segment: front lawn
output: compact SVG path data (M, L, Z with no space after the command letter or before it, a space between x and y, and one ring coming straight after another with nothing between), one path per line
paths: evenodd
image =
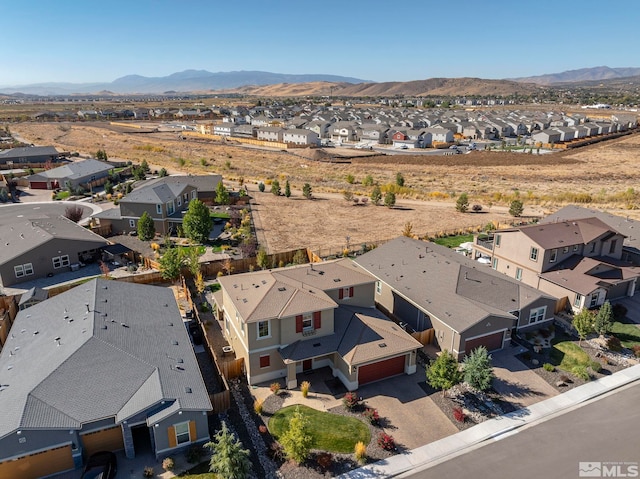
M269 421L269 428L272 434L277 440L288 428L290 419L298 406L300 411L309 421L308 433L312 436L312 448L338 453L353 453L355 444L360 441L367 445L371 438L369 427L357 418L333 414L316 410L303 405L296 405L283 408L277 411Z
M451 248L456 248L461 244L465 242L473 242L473 234L469 234L463 235L452 236L432 239L434 243L445 246Z
M611 333L616 336L620 340L622 345L627 348L632 348L636 345L640 345L640 329L637 325L633 324L626 323L614 322L612 328Z
M576 368L581 369L591 366L593 362L587 353L579 346L573 342L569 341L562 341L553 344L550 354L550 362L555 366L565 371L570 372L575 374Z

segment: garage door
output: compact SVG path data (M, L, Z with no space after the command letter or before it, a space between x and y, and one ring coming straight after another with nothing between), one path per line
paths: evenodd
M39 182L33 181L35 182L30 182L30 188L33 189L46 189L48 188L46 182Z
M115 427L81 435L82 445L83 443L84 451L86 457L96 452L103 451L115 451L124 449L123 434L120 426L115 426Z
M405 355L401 356L359 367L358 376L358 383L361 385L404 373L405 359Z
M24 457L17 460L0 463L0 479L34 479L75 468L74 465L71 450L71 446L68 445Z
M629 282L624 282L626 283L621 283L610 288L607 294L607 299L614 299L618 298L625 297L629 288Z
M503 336L503 331L491 334L472 339L465 342L465 353L468 354L478 347L481 346L485 346L488 351L492 351L497 350L502 348Z

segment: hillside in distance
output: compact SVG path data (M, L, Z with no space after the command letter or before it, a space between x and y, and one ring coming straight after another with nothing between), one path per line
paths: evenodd
M506 80L490 80L475 78L431 78L431 79L403 82L361 83L354 84L343 82L339 83L327 82L316 82L300 84L280 84L264 86L248 86L228 91L248 95L271 97L284 96L322 96L363 97L367 96L376 97L401 95L402 96L484 96L497 95L506 96L516 94L531 94L539 90L541 86Z
M550 85L560 83L591 82L626 78L640 75L640 68L631 67L615 68L611 68L607 66L600 66L598 67L586 68L555 73L528 77L516 78L514 80L520 82L526 82L544 85Z

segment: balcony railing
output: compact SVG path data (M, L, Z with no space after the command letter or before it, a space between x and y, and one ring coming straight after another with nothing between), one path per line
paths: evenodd
M485 239L481 239L477 238L476 240L476 244L481 247L491 251L493 251L494 241L493 237L490 237Z

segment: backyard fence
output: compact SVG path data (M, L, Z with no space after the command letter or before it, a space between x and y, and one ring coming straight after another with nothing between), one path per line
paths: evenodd
M411 336L418 340L423 346L432 343L435 333L435 329L431 328L423 331L411 333Z

